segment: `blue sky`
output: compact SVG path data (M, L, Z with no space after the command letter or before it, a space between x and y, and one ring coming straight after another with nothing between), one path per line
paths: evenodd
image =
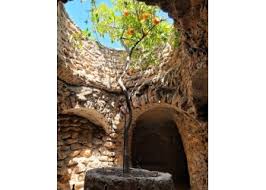
M80 29L84 30L88 28L92 28L92 24L90 21L89 16L90 4L90 0L85 1L85 3L81 3L81 0L72 0L74 1L69 1L65 4L65 8L68 14L71 19ZM112 48L119 49L123 49L120 43L118 42L111 43L109 36L101 37L100 38L98 34L98 39L100 43L107 47ZM170 23L173 23L173 20L168 17L167 13L160 11L159 14L160 17L167 18ZM96 4L105 3L109 6L112 6L110 0L96 0ZM88 23L84 22L88 19Z

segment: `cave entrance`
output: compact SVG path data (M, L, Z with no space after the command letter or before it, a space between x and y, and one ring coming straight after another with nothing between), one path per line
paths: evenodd
M181 137L178 131L177 127L175 123L171 118L171 114L169 109L158 109L160 108L143 113L137 120L135 128L133 129L132 144L132 161L133 167L159 171L171 173L173 177L174 182L178 190L189 190L190 188L189 175L187 167L187 161L182 142Z

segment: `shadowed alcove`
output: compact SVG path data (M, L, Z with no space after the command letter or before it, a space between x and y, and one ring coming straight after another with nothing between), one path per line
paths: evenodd
M138 117L135 128L133 129L132 146L132 161L133 167L146 169L156 171L168 172L172 174L175 183L178 189L185 190L189 190L189 177L187 165L187 161L183 146L182 140L175 123L171 116L170 110L157 108L157 109L150 110Z

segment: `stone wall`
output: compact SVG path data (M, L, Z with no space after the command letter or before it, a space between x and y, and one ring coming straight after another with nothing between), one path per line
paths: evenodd
M94 86L100 87L106 90L113 91L120 91L116 82L117 74L122 72L124 53L121 51L105 48L98 43L94 41L90 40L90 41L84 39L80 41L75 38L75 36L80 34L80 30L69 18L64 9L63 3L58 2L58 14L57 19L58 25L57 32L58 62L58 77L62 80L69 84L75 85ZM78 47L80 42L83 48Z
M58 118L58 184L58 188L63 190L68 189L74 185L76 190L83 190L85 172L90 169L94 168L103 167L114 166L115 160L115 154L114 150L115 146L115 142L112 137L108 136L105 132L101 127L95 125L86 119L78 116L72 115L59 115Z
M169 16L173 18L175 22L175 28L179 31L181 39L179 48L174 50L171 61L164 64L165 70L169 69L173 74L168 76L168 80L173 81L171 80L176 79L181 83L177 84L179 85L182 92L188 99L187 105L194 111L197 117L197 112L201 109L198 103L197 103L201 97L205 96L204 98L209 95L205 87L200 90L195 87L199 85L206 86L207 79L209 78L205 76L204 80L197 81L199 77L193 77L198 74L198 70L206 76L208 76L208 0L139 0L151 5L156 5L165 11L168 12ZM199 91L194 94L194 90ZM201 93L200 98L197 94ZM198 83L194 86L193 83ZM195 99L197 102L193 103ZM180 78L176 78L177 75Z

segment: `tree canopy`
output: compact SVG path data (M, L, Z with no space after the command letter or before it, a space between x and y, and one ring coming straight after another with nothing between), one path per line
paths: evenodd
M135 0L111 0L113 6L111 7L104 3L96 4L96 0L90 0L91 8L89 16L94 26L93 28L82 32L86 35L89 35L93 32L102 37L109 35L112 41L112 42L119 41L128 52L130 52L131 62L131 66L145 68L151 65L158 64L158 50L168 44L172 46L178 46L178 34L174 28L173 25L167 22L166 18L160 18L158 13L160 9L154 6L149 6L142 2L139 2Z

